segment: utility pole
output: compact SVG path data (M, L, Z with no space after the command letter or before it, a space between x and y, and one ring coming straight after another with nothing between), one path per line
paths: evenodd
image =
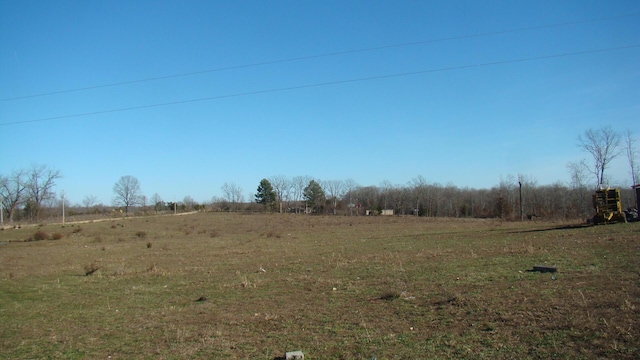
M62 224L64 227L65 223L65 195L63 190L62 192Z
M520 181L518 181L519 185L519 189L520 207L520 217L521 221L524 221L523 203L522 190L522 182Z
M1 199L0 200L0 227L2 227L4 223L3 222L3 207Z

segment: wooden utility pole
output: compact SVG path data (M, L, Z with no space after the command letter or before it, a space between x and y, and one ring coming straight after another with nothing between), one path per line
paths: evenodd
M520 180L519 183L519 190L520 208L520 218L522 222L524 219L523 205L522 188L522 184Z
M63 190L62 192L62 224L64 227L65 223L65 195Z

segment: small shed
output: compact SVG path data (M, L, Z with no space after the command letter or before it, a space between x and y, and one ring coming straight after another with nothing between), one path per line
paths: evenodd
M636 209L640 211L640 184L637 184L632 186L632 190L633 188L635 191Z
M393 216L394 214L394 210L392 209L385 209L381 210L381 215L386 216Z

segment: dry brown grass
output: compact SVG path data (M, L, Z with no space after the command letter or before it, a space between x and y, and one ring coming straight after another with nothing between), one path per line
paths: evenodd
M487 220L279 215L196 214L187 216L117 219L125 225L108 222L83 224L82 231L53 225L42 226L42 231L64 235L58 241L21 242L32 234L32 229L5 230L0 237L0 307L0 358L202 358L275 359L288 350L303 350L309 359L466 358L636 358L640 349L640 272L640 223L590 227L564 227L560 224L536 223L511 223ZM557 274L526 272L536 264L558 266ZM98 269L86 276L87 266Z

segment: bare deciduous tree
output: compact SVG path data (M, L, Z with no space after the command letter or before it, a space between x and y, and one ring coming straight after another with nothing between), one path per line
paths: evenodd
M620 135L611 128L607 126L596 130L592 129L585 130L584 136L579 136L578 139L580 147L592 155L594 162L591 172L596 176L598 187L604 183L604 178L605 170L609 164L622 151L619 149L620 141Z
M589 209L587 197L586 184L587 174L589 171L585 160L581 160L580 162L571 162L567 164L570 175L570 183L573 190L574 200L575 205L574 206L577 210L579 214L583 216L587 214Z
M357 204L354 203L355 200L354 197L356 190L359 186L354 179L348 178L350 179L345 180L343 184L344 194L347 198L349 210L349 214L353 216L354 208L356 211L356 215L357 213Z
M344 181L340 180L327 180L322 182L322 187L326 192L330 200L333 204L333 214L336 215L337 203L337 199L342 197L344 189Z
M87 197L86 195L82 201L83 206L87 209L91 208L92 207L97 203L97 199L96 197L92 195L88 195Z
M24 200L24 194L26 190L25 171L20 170L13 173L13 174L7 177L0 177L0 201L2 201L2 207L6 214L9 222L13 222L15 211Z
M291 182L291 186L292 196L294 201L299 203L296 207L296 211L297 213L301 201L303 200L304 189L312 179L310 176L305 175L301 176L296 176L292 178Z
M567 168L570 174L571 184L573 188L580 188L586 186L586 174L588 171L588 167L584 159L579 162L570 162L567 164Z
M242 192L242 188L235 183L234 182L228 183L225 182L221 188L222 189L224 198L231 203L231 211L237 211L238 203L243 201L243 197Z
M113 200L113 204L117 206L125 206L125 214L128 214L129 207L134 206L140 203L141 198L141 194L140 185L138 179L130 175L125 175L120 178L113 188L115 195Z
M382 208L387 210L388 206L388 202L390 193L393 189L393 184L388 180L383 180L380 185L381 191L381 193L383 197L383 204Z
M186 196L183 198L183 202L185 206L188 211L193 210L194 206L196 203L196 201L190 196Z
M277 175L271 177L268 179L276 195L276 199L278 203L279 211L281 214L283 211L283 202L289 202L289 195L291 188L291 182L283 175Z
M399 185L395 186L392 185L389 189L387 194L385 194L385 197L388 197L392 204L394 211L398 214L404 215L406 212L407 199L409 199L409 192L406 187L400 186Z
M40 210L43 202L55 197L53 190L56 180L62 177L59 170L51 169L44 165L35 165L29 170L26 188L32 207L32 216L36 218L39 216Z
M213 196L210 201L211 209L211 211L220 211L224 210L226 200L223 198L217 196Z
M428 197L428 186L426 179L421 175L420 175L413 179L412 179L411 183L413 186L413 190L415 202L414 214L419 217L421 208L427 207Z
M154 210L156 214L157 214L160 209L163 205L163 201L159 194L158 193L154 193L151 198L151 202L152 202L154 206Z

